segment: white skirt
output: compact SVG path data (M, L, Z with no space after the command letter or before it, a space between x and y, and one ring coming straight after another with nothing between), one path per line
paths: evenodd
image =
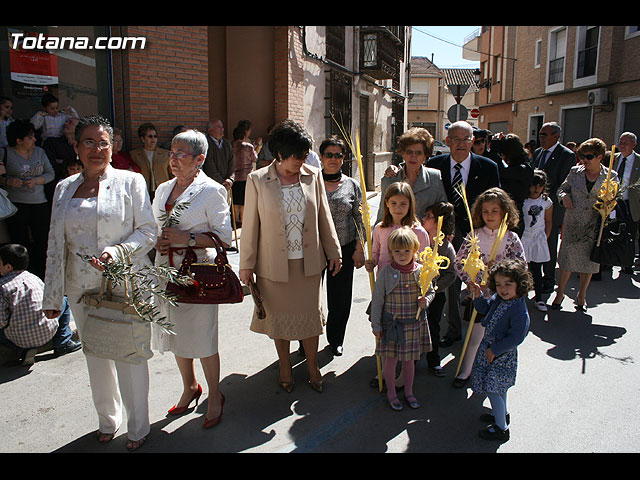
M166 321L173 324L172 330L176 335L169 335L161 331L158 327L154 325L152 348L161 352L170 351L176 355L185 358L205 358L218 353L218 305L209 304L205 305L178 303L178 306L172 306L163 302L162 314L166 316Z
M521 238L521 242L524 248L525 257L527 262L544 263L550 260L550 254L548 246L546 233L542 230L531 233L525 231Z

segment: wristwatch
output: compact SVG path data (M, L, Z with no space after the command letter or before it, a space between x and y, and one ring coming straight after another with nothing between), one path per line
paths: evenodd
M195 235L192 231L191 233L190 231L188 243L187 241L188 246L193 247L196 245L196 240Z

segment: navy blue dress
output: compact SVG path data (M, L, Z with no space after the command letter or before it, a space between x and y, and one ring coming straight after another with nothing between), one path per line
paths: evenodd
M517 367L517 346L525 339L529 325L529 316L524 297L519 297L513 300L505 301L495 294L490 300L479 298L473 301L478 313L486 313L481 322L485 329L485 333L477 352L472 371L471 386L475 393L494 393L502 395L515 384ZM490 346L495 355L494 361L490 364L485 355L486 351Z

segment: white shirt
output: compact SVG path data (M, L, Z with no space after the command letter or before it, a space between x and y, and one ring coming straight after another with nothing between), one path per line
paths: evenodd
M556 147L558 146L559 142L556 142L553 146L548 149L544 150L543 151L539 161L540 163L540 167L538 168L542 168L546 163L553 153Z
M469 154L465 160L460 163L462 167L460 171L463 181L466 187L469 174L471 162L471 154ZM456 171L455 165L458 163L450 156L450 170L451 180L453 181Z
M154 172L153 167L153 160L155 151L149 151L145 149L143 149L144 152L149 162L150 168L151 181L152 191L156 191L155 190L157 186L155 180Z
M318 168L322 168L320 164L320 160L319 157L314 151L310 150L308 156L306 160L306 163L316 167Z
M303 258L303 235L304 223L306 215L306 201L300 183L282 186L280 195L282 216L284 220L288 252L288 259L299 259Z
M214 143L215 143L218 148L222 148L222 137L221 139L217 139L214 137L210 135L209 136Z
M637 154L633 151L627 158L625 165L625 169L622 178L619 177L620 185L621 188L626 187L630 184L631 176L632 171L636 155ZM624 157L620 154L615 170L619 175L622 161ZM628 190L625 189L622 193L622 198L628 201Z

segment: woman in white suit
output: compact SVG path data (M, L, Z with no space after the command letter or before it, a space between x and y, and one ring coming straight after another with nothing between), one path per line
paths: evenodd
M207 153L208 143L205 135L192 129L176 135L172 140L169 163L174 178L158 186L153 203L153 211L159 235L156 247L156 265L167 264L178 269L184 257L185 247L190 245L198 256L197 261L213 263L216 255L213 240L203 233L214 232L225 246L230 245L232 232L226 188L207 176L201 169ZM182 303L174 307L160 299L161 308L168 321L174 324L175 335L167 335L160 331L156 331L160 341L158 347L161 351L170 351L174 353L183 382L183 393L178 402L169 410L168 415L180 415L186 412L193 400L197 402L202 392L202 388L195 378L194 359L200 358L208 387L208 406L203 427L210 428L220 423L224 404L224 395L219 389L220 361L218 351L218 306L211 304L200 305ZM175 205L184 203L186 207L177 218L178 223L172 226L163 226L163 220Z
M137 249L131 260L134 265L142 266L151 263L147 255L155 244L157 232L144 179L140 174L112 168L110 164L112 155L113 131L108 121L98 116L90 116L80 120L76 127L74 147L84 167L83 172L64 179L56 187L53 202L48 244L43 309L49 318L58 316L66 293L81 341L87 314L84 304L77 302L83 293L98 292L102 282L101 264L119 258L117 244L131 250ZM150 430L148 407L149 374L146 360L136 364L109 360L86 355L86 359L94 403L99 419L98 440L104 444L113 438L122 421L122 405L127 409L128 450L134 450L143 444ZM92 266L83 261L76 253L93 256ZM151 330L149 325L149 343L151 339Z

